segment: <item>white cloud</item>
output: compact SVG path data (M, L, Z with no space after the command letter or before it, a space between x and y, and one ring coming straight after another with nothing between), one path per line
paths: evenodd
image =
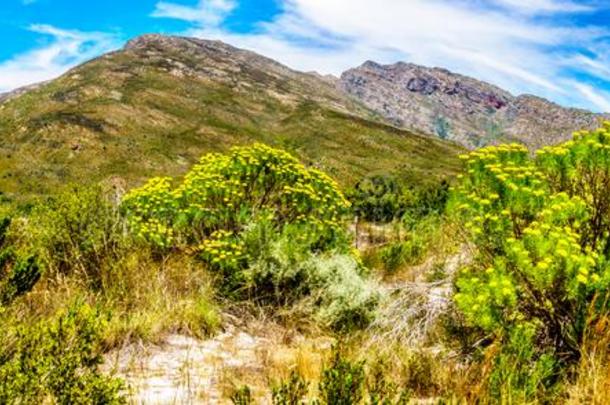
M541 0L282 0L280 13L270 22L262 24L252 33L235 33L222 29L221 21L194 17L203 10L209 10L216 1L202 1L195 7L179 6L182 13L165 13L165 17L179 18L194 24L185 34L224 41L256 51L298 69L338 74L369 59L384 63L401 60L432 66L440 66L496 84L514 93L534 93L564 104L573 104L598 110L606 108L599 98L595 101L576 87L568 71L580 70L595 74L600 73L610 57L583 59L582 53L597 49L599 41L610 35L610 29L593 26L579 26L571 17L596 10L599 4L592 1ZM231 8L225 8L214 15L225 19ZM594 67L589 61L598 61ZM162 2L166 7L173 4Z
M570 1L544 0L494 0L498 5L509 7L510 9L525 13L563 13L586 12L590 12L595 10L594 6L587 4L583 4L583 0L579 3Z
M582 83L575 82L573 85L581 94L601 111L610 112L610 99L608 94L597 91L592 86Z
M48 44L17 55L8 60L0 62L0 92L8 91L26 85L51 79L62 74L72 67L116 47L117 43L113 36L105 33L95 32L85 32L61 29L53 26L41 24L34 24L27 28L31 31L52 38Z
M174 18L199 24L208 27L215 27L237 6L233 0L200 0L197 6L191 7L164 1L157 3L154 11L152 17Z

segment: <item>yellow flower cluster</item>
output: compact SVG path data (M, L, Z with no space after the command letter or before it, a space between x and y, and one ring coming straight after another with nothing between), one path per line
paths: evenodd
M551 311L556 306L585 299L592 290L610 287L610 268L604 264L606 259L587 244L592 242L591 229L606 218L600 212L610 201L607 190L600 186L610 181L610 123L606 123L603 128L595 131L580 131L574 134L573 139L560 145L542 148L533 159L525 147L515 144L487 147L460 157L465 163L465 175L460 178L460 184L454 188L453 205L456 213L481 253L472 267L461 272L457 282L456 303L473 323L490 330L520 319L535 320L538 314L530 312L532 303ZM595 237L608 239L610 232L598 232ZM553 297L554 301L537 302L544 297ZM598 222L591 222L595 214ZM602 249L606 242L598 244Z
M131 229L138 238L152 242L155 245L164 248L172 246L175 241L175 235L174 230L171 225L172 215L176 205L171 190L171 178L163 177L159 178L152 178L142 187L132 190L124 197L122 204L123 209L127 212Z
M227 154L206 154L185 176L175 189L170 178L154 178L143 186L131 191L124 199L123 206L135 235L160 247L166 247L178 245L198 247L211 262L218 263L230 260L239 260L239 253L229 245L225 246L225 238L213 232L221 230L237 236L250 220L264 217L279 228L290 223L303 223L312 225L319 234L331 233L344 226L341 222L350 205L335 181L321 171L306 167L288 153L262 144L256 144L249 147L235 147Z
M236 268L240 262L246 258L245 249L242 241L230 232L220 230L213 233L209 238L198 245L197 249L202 258L213 265L223 268Z

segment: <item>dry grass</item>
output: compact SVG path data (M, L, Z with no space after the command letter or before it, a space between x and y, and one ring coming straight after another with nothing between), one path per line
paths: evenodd
M270 398L271 388L289 377L291 372L295 371L309 382L309 398L314 398L317 393L317 386L323 368L329 357L334 339L324 335L310 336L295 334L289 329L270 321L255 322L248 326L248 333L256 340L256 344L249 360L249 364L244 367L233 367L226 365L219 370L221 376L221 388L224 397L228 398L237 388L246 385L252 390L253 397L260 403L267 403ZM234 348L236 355L242 350L239 346ZM228 341L234 344L238 341Z
M568 386L567 390L568 398L566 402L569 404L597 404L601 405L610 403L610 319L607 315L598 320L589 328L589 332L582 346L582 357L576 369L576 380Z
M190 257L182 255L174 255L162 260L154 260L147 250L132 250L116 263L107 263L108 267L101 272L103 276L103 285L97 289L93 288L78 275L64 276L59 275L51 279L45 278L35 286L34 290L17 301L10 308L4 319L43 319L63 310L77 299L100 308L108 316L109 321L104 332L104 344L108 349L137 341L153 342L158 341L167 333L178 332L200 337L210 334L220 326L220 319L212 287L212 278L203 266Z

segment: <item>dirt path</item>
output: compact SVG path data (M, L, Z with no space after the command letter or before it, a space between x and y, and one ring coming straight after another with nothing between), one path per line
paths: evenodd
M279 374L293 367L299 367L299 361L303 361L303 354L312 355L328 349L332 342L328 339L321 339L308 340L302 337L291 338L289 342L285 342L286 336L280 331L258 333L248 332L229 326L224 332L210 339L202 340L179 334L169 335L162 344L153 346L131 345L108 354L105 369L116 371L119 376L125 379L131 390L130 402L141 404L217 404L232 403L227 399L232 386L246 383L253 388L257 403L269 403L268 392L269 377L275 372Z
M143 345L133 344L107 354L104 368L108 371L113 370L126 381L131 391L130 402L141 404L220 404L231 403L228 398L233 387L246 384L252 388L256 403L270 403L269 384L278 377L286 377L290 370L296 369L305 377L315 377L319 371L324 354L329 352L333 340L327 337L307 338L277 325L262 321L236 327L225 321L225 331L211 338L202 340L179 334L169 335L160 345ZM451 279L456 270L469 261L471 257L464 248L459 253L448 257L443 266L445 278L434 282L425 282L425 277L433 263L433 259L412 269L415 281L385 284L384 287L392 298L380 308L378 318L370 327L369 333L374 337L371 341L395 342L415 349L430 345L436 338L435 331L439 317L447 310L451 288Z

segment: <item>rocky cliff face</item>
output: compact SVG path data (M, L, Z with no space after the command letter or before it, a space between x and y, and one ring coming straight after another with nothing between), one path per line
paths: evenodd
M429 68L401 62L391 65L382 65L369 61L358 67L344 72L338 84L340 88L399 127L404 127L456 141L468 147L473 148L492 143L518 141L535 148L567 139L577 129L596 127L605 116L578 109L565 108L544 99L527 95L516 97L501 88L439 68Z

